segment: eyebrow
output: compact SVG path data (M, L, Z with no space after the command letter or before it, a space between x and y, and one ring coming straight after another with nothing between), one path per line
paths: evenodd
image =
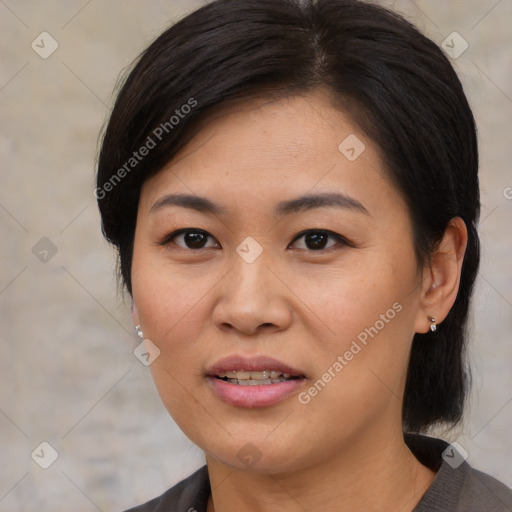
M328 207L338 207L361 212L367 215L370 215L367 209L357 200L345 194L332 192L334 193L326 193L308 194L289 200L279 202L273 209L273 213L279 217L317 208ZM150 209L150 214L167 207L176 206L195 210L202 213L217 215L225 215L229 213L228 209L221 205L201 196L186 194L170 194L162 197L156 201Z

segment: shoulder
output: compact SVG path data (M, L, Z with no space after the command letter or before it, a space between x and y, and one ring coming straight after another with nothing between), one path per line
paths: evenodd
M512 490L493 477L474 468L466 462L465 457L458 452L456 447L442 440L425 436L406 434L405 439L410 449L423 464L437 472L435 479L414 510L414 512L436 512L442 510L446 512L480 512L484 510L488 512L512 512Z
M182 480L159 496L141 505L131 508L124 512L167 512L171 510L178 510L181 512L205 512L210 492L210 487L208 475L207 466L205 465L188 477Z
M460 498L461 510L476 511L486 510L488 512L510 512L512 509L512 490L501 482L489 475L467 465L464 481L461 489Z

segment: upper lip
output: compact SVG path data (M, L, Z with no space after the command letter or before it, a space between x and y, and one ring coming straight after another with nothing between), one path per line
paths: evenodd
M207 375L212 376L216 376L223 372L234 371L257 371L272 370L280 372L284 374L289 374L293 376L303 377L304 373L300 370L290 366L278 360L268 356L252 356L252 357L237 355L232 355L221 359L207 369Z

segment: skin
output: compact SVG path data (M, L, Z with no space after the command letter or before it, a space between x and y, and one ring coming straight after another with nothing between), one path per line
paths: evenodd
M135 235L132 273L134 321L160 350L160 355L149 367L163 403L182 431L206 453L212 490L207 511L357 511L412 510L435 477L435 473L419 463L402 439L401 410L409 352L414 332L428 333L432 315L440 326L456 299L467 235L462 219L453 219L430 265L419 267L414 254L411 219L403 198L386 176L379 149L348 116L335 109L327 92L318 89L305 95L273 100L258 98L220 110L222 114L204 123L199 132L164 169L146 181L141 191ZM229 405L219 399L205 378L206 368L230 354L268 355L301 370L307 376L299 391L307 391L349 347L364 329L372 326L397 302L403 307L307 405L299 402L297 393L272 406L248 408ZM333 192L345 193L363 204L369 214L348 208L322 207L277 218L271 211L276 203L308 193ZM212 215L173 205L149 211L160 198L173 192L204 196L228 209L226 215ZM165 236L180 228L203 229L210 236L200 239L199 249L189 248L183 235L160 245ZM327 237L319 248L307 237L295 238L304 229L325 229L348 238L352 246ZM354 161L349 161L337 147L351 133L365 143L365 151ZM246 263L235 250L248 235L254 238L264 251L253 263ZM254 445L260 458L248 467L237 454L248 442Z

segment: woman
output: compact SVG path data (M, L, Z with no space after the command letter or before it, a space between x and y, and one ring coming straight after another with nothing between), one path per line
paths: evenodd
M149 365L162 402L184 433L206 453L206 465L159 497L131 511L419 511L511 511L512 493L506 486L466 463L464 450L423 434L432 426L460 422L468 385L464 358L468 309L479 262L478 220L479 216L478 154L474 119L458 78L443 52L403 18L379 6L354 0L218 0L203 7L169 28L142 54L121 89L106 129L99 158L96 192L105 236L119 251L120 275L133 300L133 322L143 342L139 355Z

